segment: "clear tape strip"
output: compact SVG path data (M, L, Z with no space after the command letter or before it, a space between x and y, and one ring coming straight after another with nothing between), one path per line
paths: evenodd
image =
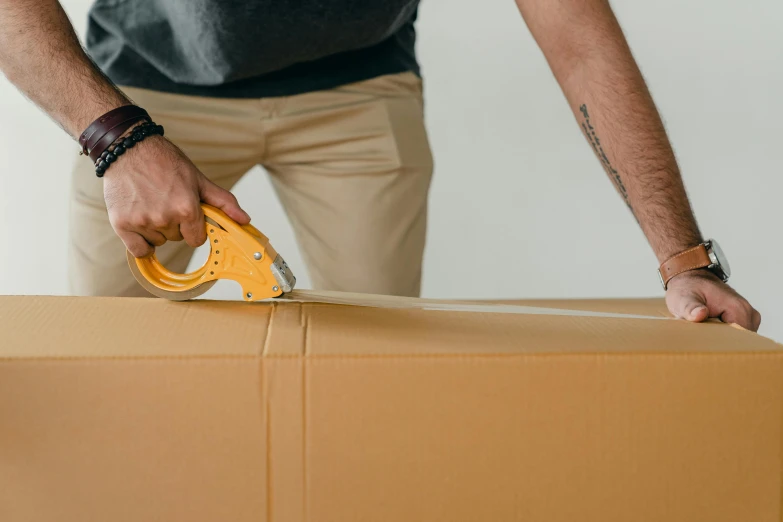
M478 313L573 316L633 319L669 320L672 318L657 316L552 308L490 303L485 304L471 303L462 303L444 300L361 294L304 290L294 290L277 300L305 303L332 304L378 308L416 309L438 311Z

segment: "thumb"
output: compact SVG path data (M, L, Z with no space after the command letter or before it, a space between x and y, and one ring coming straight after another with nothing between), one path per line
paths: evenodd
M694 322L704 322L709 316L709 310L704 298L692 292L684 292L666 300L670 301L669 306L671 312L675 315L683 319Z
M220 209L228 215L232 219L241 225L246 225L251 221L250 216L240 207L236 198L232 193L220 187L207 179L203 179L200 188L200 196L202 201Z

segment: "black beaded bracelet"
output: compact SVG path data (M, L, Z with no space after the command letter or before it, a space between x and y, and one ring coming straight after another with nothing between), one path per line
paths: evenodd
M95 171L97 177L102 178L109 167L114 162L129 149L134 147L138 143L150 136L155 135L164 136L164 128L151 121L142 124L135 128L128 137L118 139L115 143L102 153L95 163Z

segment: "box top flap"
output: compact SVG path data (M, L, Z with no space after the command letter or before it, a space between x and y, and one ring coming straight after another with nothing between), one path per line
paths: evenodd
M783 347L764 337L723 324L693 324L668 318L654 301L624 303L619 300L463 302L314 293L287 300L259 303L204 300L178 303L159 299L16 296L0 296L0 326L4 340L0 345L0 358L147 357L376 356L484 355L593 354L783 352ZM620 314L617 310L630 310L631 314Z
M34 296L1 296L0 301L0 330L4 339L0 346L0 357L145 357L210 356L219 355L252 356L260 353L268 328L270 316L268 306L247 306L242 302L219 301L211 302L172 302L161 299L136 298Z

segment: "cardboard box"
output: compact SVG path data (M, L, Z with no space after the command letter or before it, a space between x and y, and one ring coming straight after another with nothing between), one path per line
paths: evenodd
M668 318L661 301L520 302L551 309L332 295L310 297L331 303L304 302L257 303L54 297L0 297L0 520L4 522L174 522L481 521L612 522L780 522L783 483L783 348L766 338L723 324L692 324Z

